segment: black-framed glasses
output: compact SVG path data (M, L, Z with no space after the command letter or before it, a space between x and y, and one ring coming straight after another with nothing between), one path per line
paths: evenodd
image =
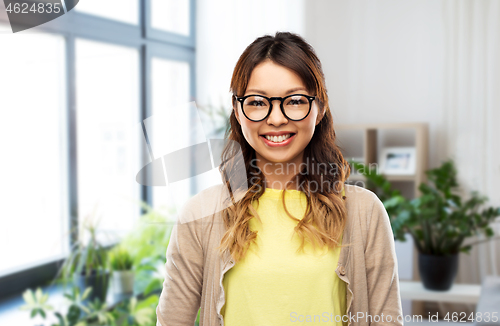
M280 107L283 114L288 120L297 121L305 119L311 111L312 103L316 97L302 94L294 94L283 97L268 97L261 95L253 94L241 97L234 96L240 102L243 113L247 119L256 122L266 119L270 114L272 110L272 101L276 100L280 100Z

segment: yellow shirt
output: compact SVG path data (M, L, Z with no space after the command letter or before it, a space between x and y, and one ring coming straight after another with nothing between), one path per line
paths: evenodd
M326 246L320 250L317 246L315 252L310 242L305 242L305 252L295 253L302 242L293 229L298 224L285 213L280 197L283 190L267 188L259 200L259 206L255 201L253 204L262 220L262 226L255 217L250 220L250 230L258 231L257 240L257 247L252 243L243 260L237 263L225 273L223 279L226 301L221 311L225 326L265 326L295 325L304 321L309 325L331 325L344 326L341 318L346 312L346 284L335 273L341 248L330 249ZM307 199L303 192L296 190L287 190L285 195L286 207L293 216L299 219L303 218L307 205Z

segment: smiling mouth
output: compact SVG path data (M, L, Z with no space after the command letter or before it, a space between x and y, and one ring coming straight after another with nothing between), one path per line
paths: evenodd
M268 140L274 143L280 143L286 140L292 136L296 134L294 133L291 133L287 134L278 136L262 135L261 136L266 138Z

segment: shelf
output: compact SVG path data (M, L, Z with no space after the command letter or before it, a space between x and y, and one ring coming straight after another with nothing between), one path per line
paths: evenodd
M336 130L350 130L371 129L375 129L373 130L380 129L416 129L421 128L425 123L414 122L416 123L385 123L377 124L379 123L357 124L341 124L334 126Z
M388 181L410 181L412 182L415 181L416 177L415 175L384 175ZM366 177L362 175L355 174L351 174L347 180L354 181L366 181Z
M419 188L420 184L426 181L425 171L427 170L428 152L428 127L426 123L383 123L381 124L369 123L367 124L353 124L337 125L336 128L339 132L338 139L343 149L343 154L356 156L362 158L364 164L371 167L380 163L379 158L380 151L382 150L381 146L410 146L408 145L382 145L379 140L383 139L384 134L382 131L391 129L396 130L396 135L391 137L397 137L411 131L411 138L409 140L415 148L415 172L410 175L406 174L398 175L388 175L381 173L390 181L397 181L412 182L411 188L405 187L405 189L409 189L413 193L408 192L407 196L418 196L420 192ZM366 177L356 174L349 176L349 181L366 181ZM355 157L346 156L349 161Z
M435 291L426 289L420 281L405 281L399 280L401 299L422 300L429 301L442 302L465 303L477 304L478 303L481 291L481 285L469 284L455 284L447 291Z
M416 175L384 175L388 181L415 181L416 179Z

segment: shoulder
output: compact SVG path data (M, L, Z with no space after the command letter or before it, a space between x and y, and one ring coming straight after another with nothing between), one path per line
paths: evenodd
M362 187L355 185L345 184L344 186L346 199L346 203L351 205L364 206L371 207L377 199L379 200L378 196L372 191Z
M365 188L358 186L345 184L346 199L346 203L348 214L354 218L360 219L362 223L368 227L370 226L372 219L377 219L381 217L385 217L388 218L385 208L382 202L374 192Z

